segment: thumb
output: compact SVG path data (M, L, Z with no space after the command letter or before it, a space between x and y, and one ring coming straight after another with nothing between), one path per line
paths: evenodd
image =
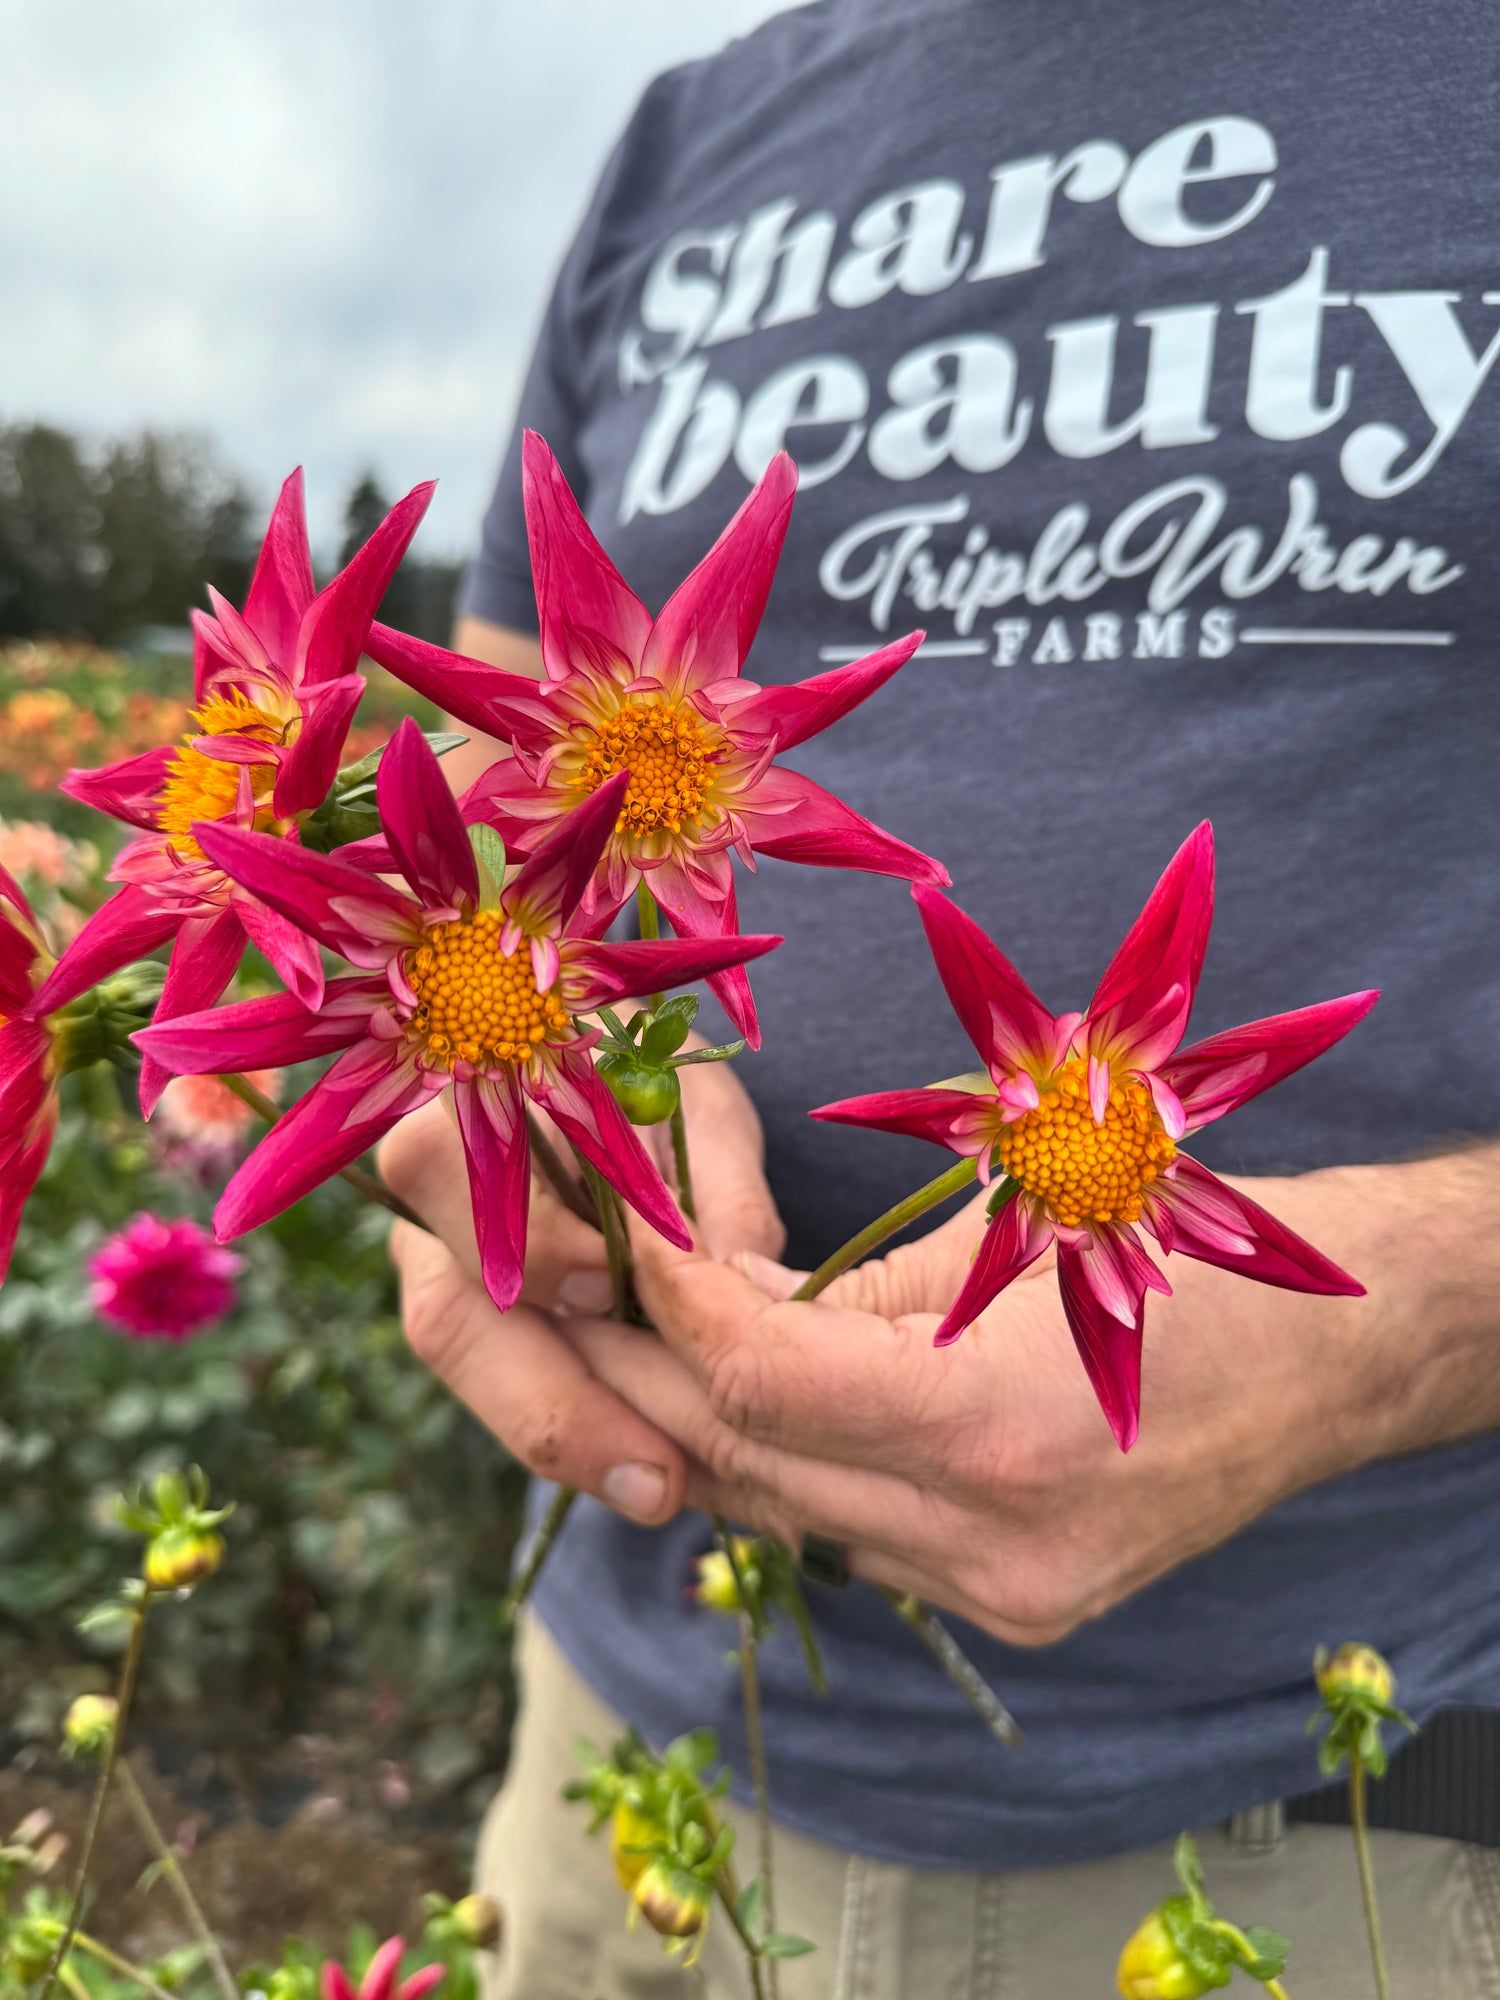
M779 1255L786 1233L764 1174L764 1152L760 1122L750 1099L727 1063L687 1067L679 1071L690 1174L695 1198L699 1231L710 1254L722 1261L742 1250L771 1259Z

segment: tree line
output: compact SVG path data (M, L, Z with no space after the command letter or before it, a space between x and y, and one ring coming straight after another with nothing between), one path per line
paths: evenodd
M106 647L128 645L151 627L184 627L191 608L206 606L205 585L212 584L237 604L243 602L266 510L208 440L194 433L148 431L93 447L53 424L0 425L0 640L35 637L86 638ZM401 628L440 642L449 638L461 566L407 557L391 586L380 615ZM367 535L389 506L372 472L358 480L346 502L341 563Z

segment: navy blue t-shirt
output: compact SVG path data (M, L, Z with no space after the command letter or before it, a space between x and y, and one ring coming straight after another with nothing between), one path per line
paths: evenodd
M698 559L779 446L802 474L786 552L747 672L763 684L802 678L920 623L929 641L893 684L790 761L952 869L956 894L1057 1010L1079 1005L1176 844L1205 815L1220 838L1219 909L1194 1034L1370 985L1385 989L1376 1013L1331 1056L1193 1142L1211 1167L1251 1175L1397 1158L1500 1129L1500 717L1494 524L1500 427L1499 12L1480 0L1259 0L823 0L650 87L561 271L519 414L548 437L615 562L653 609ZM1369 1468L1303 1494L1055 1647L1029 1652L962 1635L1028 1731L1008 1758L870 1592L816 1601L834 1694L812 1696L790 1636L766 1651L773 1796L786 1819L825 1839L911 1862L1017 1868L1106 1854L1318 1781L1303 1731L1313 1645L1358 1635L1384 1646L1413 1709L1500 1699L1500 1611L1488 1586L1500 1533L1500 1445L1491 1439ZM812 1262L940 1164L921 1144L809 1124L810 1105L971 1067L899 882L772 863L740 879L743 927L788 938L755 973L766 1051L739 1066L767 1124L769 1171L800 1263ZM546 1574L540 1610L586 1678L655 1738L708 1721L743 1767L737 1691L719 1623L684 1609L679 1588L702 1521L650 1535L584 1504ZM509 627L536 628L513 443L466 594L470 610ZM1149 1312L1142 1423L1153 1420Z

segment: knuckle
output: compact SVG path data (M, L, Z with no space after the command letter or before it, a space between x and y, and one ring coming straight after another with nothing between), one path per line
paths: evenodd
M554 1475L563 1461L568 1412L557 1400L547 1399L519 1410L512 1422L507 1425L505 1441L509 1450L533 1472L542 1476Z

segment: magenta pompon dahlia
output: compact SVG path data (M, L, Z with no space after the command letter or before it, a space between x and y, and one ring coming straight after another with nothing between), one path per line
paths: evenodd
M1145 1293L1172 1290L1137 1234L1142 1224L1164 1253L1178 1252L1277 1287L1316 1293L1359 1295L1365 1288L1254 1202L1178 1149L1180 1142L1323 1054L1369 1012L1379 994L1366 991L1241 1026L1181 1050L1213 916L1213 830L1205 821L1179 849L1106 971L1085 1014L1052 1015L985 933L944 895L919 885L913 890L941 981L986 1070L948 1084L863 1096L820 1107L812 1117L923 1137L978 1160L981 1180L1006 1175L965 1285L934 1336L939 1346L954 1341L1011 1281L1055 1242L1061 1300L1086 1370L1120 1447L1128 1450L1137 1436Z
M450 1086L467 1159L485 1283L497 1305L508 1310L521 1287L529 1187L526 1099L542 1106L584 1157L661 1233L686 1248L691 1240L662 1178L589 1058L601 1032L580 1026L574 1017L624 997L659 991L760 956L781 941L771 936L608 944L575 927L581 899L610 833L629 779L622 772L540 843L503 889L478 864L461 813L419 728L407 718L378 766L377 793L386 838L410 894L342 861L230 826L199 826L196 834L216 866L364 974L332 981L315 1012L289 993L156 1023L135 1038L155 1060L180 1073L226 1073L343 1051L327 1073L270 1132L231 1179L214 1217L221 1241L252 1229L357 1158L406 1114Z
M759 626L789 521L798 474L788 454L779 453L707 555L653 620L600 547L546 442L529 431L522 446L524 495L546 679L539 683L375 625L367 647L372 658L470 726L507 741L515 755L491 767L465 802L521 851L622 769L631 779L585 907L612 915L642 878L679 936L732 935L738 924L731 850L753 868L755 854L945 885L950 878L938 862L879 829L809 778L775 763L776 756L822 731L874 692L910 658L924 636L918 631L858 661L789 686L761 688L740 673ZM760 1046L748 977L736 968L709 981L749 1045Z
M0 868L0 1281L8 1270L23 1209L44 1166L56 1127L58 1108L52 1031L35 1009L35 995L54 965L26 896L12 876Z
M375 611L431 498L432 482L417 487L399 503L351 561L321 592L315 592L299 470L287 479L276 503L242 614L210 587L215 616L194 612L194 717L198 733L101 769L69 771L62 791L144 831L121 851L110 876L125 886L87 922L44 999L47 1007L60 1007L108 974L176 939L158 1013L162 1020L210 1005L225 990L249 938L263 951L288 986L314 1007L322 994L322 965L313 941L212 864L193 833L197 823L221 821L296 841L299 816L321 805L335 777L347 732L366 683L356 670ZM168 1077L149 1057L141 1068L141 1109L150 1114Z
M206 1231L187 1217L169 1222L151 1213L140 1213L106 1241L90 1258L91 1298L96 1314L136 1338L182 1341L222 1318L236 1303L235 1279L244 1266L241 1257L216 1245Z
M342 1965L326 1960L321 1968L320 1983L323 2000L424 2000L445 1976L445 1969L440 1963L422 1967L404 1982L397 1984L397 1976L405 1950L403 1938L396 1936L385 1941L376 1951L357 1990Z

